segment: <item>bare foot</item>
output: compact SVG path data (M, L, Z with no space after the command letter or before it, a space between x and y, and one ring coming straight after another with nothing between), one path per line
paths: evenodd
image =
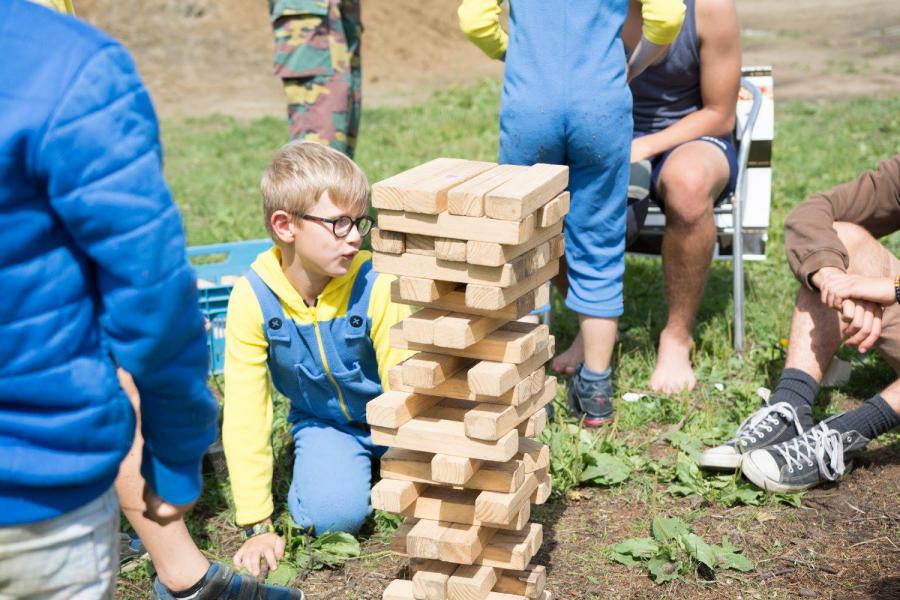
M650 383L651 390L657 393L669 394L687 390L692 390L696 387L697 381L691 363L690 355L693 344L692 339L668 334L664 329L660 337L656 368L651 376Z
M579 364L583 363L584 357L584 349L580 330L569 348L554 358L552 362L552 369L559 373L571 375L574 374Z

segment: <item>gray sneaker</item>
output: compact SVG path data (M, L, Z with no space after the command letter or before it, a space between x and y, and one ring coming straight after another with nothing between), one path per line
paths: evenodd
M840 432L829 427L829 419L787 442L750 452L743 461L742 468L743 475L760 488L777 493L802 491L829 481L835 481L841 478L845 471L847 462L871 441L856 431Z
M586 381L580 377L580 368L572 377L568 386L567 397L570 414L577 419L582 419L585 427L594 428L603 426L612 422L614 417L612 398L613 393L611 376L597 381Z
M752 414L739 426L735 438L724 444L706 450L700 455L698 463L702 467L711 469L734 470L740 468L744 456L751 451L787 441L802 433L804 429L793 406L785 402L779 402L773 405L765 405Z

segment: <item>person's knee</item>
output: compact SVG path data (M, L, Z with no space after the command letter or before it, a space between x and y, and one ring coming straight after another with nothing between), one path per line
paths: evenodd
M292 517L299 526L312 529L317 536L327 532L344 532L356 535L370 513L369 494L356 491L352 492L322 489L297 495L289 507Z
M713 207L712 188L713 182L702 169L681 169L670 174L662 181L667 221L689 226L698 225L711 218Z
M837 221L833 223L833 228L840 240L847 250L853 263L853 257L859 254L864 247L875 241L873 237L867 230L860 226L853 223Z

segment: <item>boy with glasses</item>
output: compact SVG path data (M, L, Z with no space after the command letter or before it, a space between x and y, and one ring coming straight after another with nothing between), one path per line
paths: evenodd
M276 246L259 256L246 276L237 281L229 303L226 331L225 393L223 439L235 503L237 523L245 527L246 541L233 560L257 575L261 558L274 570L286 544L272 528L272 398L269 381L290 401L289 421L295 444L293 476L286 504L295 523L318 534L328 531L357 532L370 512L371 462L387 449L373 445L365 419L366 402L382 393L388 370L410 354L389 348L389 329L411 313L411 308L390 302L390 277L373 273L370 253L359 249L373 222L367 215L368 185L365 175L349 158L329 147L309 142L293 142L281 148L261 180L265 224Z

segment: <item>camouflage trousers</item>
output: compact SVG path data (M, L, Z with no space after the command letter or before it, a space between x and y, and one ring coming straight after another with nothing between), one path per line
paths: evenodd
M279 3L278 14L273 14L273 28L275 40L275 74L282 78L287 99L290 136L292 140L302 139L327 144L352 157L361 115L361 78L360 39L362 31L359 0L289 0Z

